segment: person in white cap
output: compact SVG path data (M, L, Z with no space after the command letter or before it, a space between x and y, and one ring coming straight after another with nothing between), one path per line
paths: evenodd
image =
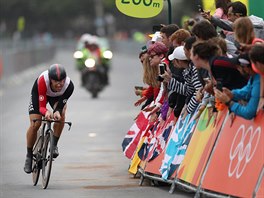
M187 113L191 113L194 112L199 103L198 101L197 103L195 96L196 96L196 92L202 87L202 83L200 81L198 77L198 72L196 68L192 63L190 60L188 60L184 52L184 48L183 46L179 46L174 49L173 53L168 56L169 60L173 61L174 66L180 68L184 68L183 73L183 74L185 81L184 83L178 81L174 78L168 73L166 71L164 75L163 74L164 81L168 83L168 86L167 86L169 90L175 91L180 94L187 96L186 102L187 106Z

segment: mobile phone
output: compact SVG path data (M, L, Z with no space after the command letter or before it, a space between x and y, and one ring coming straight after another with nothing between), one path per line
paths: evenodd
M164 74L165 72L165 65L162 63L160 63L159 66L160 71L160 75Z
M204 11L201 5L198 5L198 11L200 12L204 12Z

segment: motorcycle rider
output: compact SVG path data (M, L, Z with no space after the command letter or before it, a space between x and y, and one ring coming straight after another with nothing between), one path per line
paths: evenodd
M103 72L103 77L105 84L108 84L108 75L109 65L108 60L106 60L103 56L102 50L101 50L99 46L98 37L96 36L89 36L91 37L87 37L87 38L84 42L84 47L82 51L84 55L84 59L86 60L88 58L92 58L95 60L96 64L101 65L104 71Z

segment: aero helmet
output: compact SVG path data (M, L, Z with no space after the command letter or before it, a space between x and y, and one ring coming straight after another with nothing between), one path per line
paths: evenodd
M55 64L51 65L48 71L49 78L57 81L60 81L66 78L67 74L66 76L66 72L63 66L59 64Z

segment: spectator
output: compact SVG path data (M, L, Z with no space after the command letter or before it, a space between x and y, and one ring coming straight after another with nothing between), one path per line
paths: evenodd
M221 56L227 56L231 58L232 57L229 53L228 55L227 48L227 44L225 40L223 38L219 37L215 37L210 40L215 43L219 46L219 47L221 51Z
M234 33L235 40L239 43L238 50L248 52L252 46L253 45L258 43L264 43L264 42L262 39L256 38L253 25L251 21L248 17L241 17L235 21L233 25Z
M258 45L254 45L250 51L249 56L252 63L252 69L257 73L261 75L261 86L260 95L262 99L263 103L262 107L264 108L264 44L260 44ZM260 105L261 107L261 104Z
M232 1L230 0L215 0L215 5L216 9L214 14L212 15L215 17L221 19L227 19L228 9L228 4Z
M157 96L159 92L160 84L156 79L157 76L159 72L158 67L151 67L150 64L148 53L146 53L147 57L144 60L142 64L143 66L143 82L148 85L148 88L140 91L140 94L141 98L135 102L135 106L139 106L142 102L146 101L147 104L147 101L153 101ZM147 106L143 104L142 109L145 107ZM137 96L137 93L136 94Z
M252 67L255 72L258 73L263 76L264 79L264 44L259 44L261 45L254 45L250 51L249 56L252 63Z
M228 20L224 20L210 15L210 12L202 12L201 15L205 18L209 20L214 25L223 29L224 30L231 31L231 32L233 31L232 24L237 19L241 17L247 16L247 10L246 5L239 1L235 1L237 2L233 2L228 5L228 10L227 17L228 15Z
M163 90L163 88L162 84L158 81L157 82L157 77L159 73L159 65L165 57L168 49L167 48L163 43L159 42L156 42L148 48L148 57L149 57L146 61L144 72L144 76L143 81L149 85L149 88L144 92L143 93L141 98L137 101L136 100L135 106L137 106L150 97L153 97L153 105L150 107L143 109L146 111L151 111L150 115L154 115L155 112L158 111L162 104L164 99L162 94ZM151 119L155 119L155 115L154 117Z
M234 41L233 28L232 26L233 24L238 18L247 16L247 10L246 5L239 1L235 1L237 2L233 2L228 5L228 20L220 19L216 17L211 16L209 12L202 12L201 15L205 18L209 20L214 26L219 27L222 29L221 34L225 39L227 43L228 53L232 55L233 56L237 56L236 52L237 50L235 46L234 45Z
M201 21L196 23L192 29L192 33L195 37L196 36L197 41L204 41L214 37L217 37L217 33L213 25L209 22L205 20L203 20Z
M185 77L185 82L183 83L180 82L170 76L166 71L164 75L165 80L168 84L168 89L176 92L183 95L190 96L190 100L185 103L188 104L187 111L187 113L193 113L198 105L198 103L195 98L195 94L202 86L202 85L198 77L198 73L196 67L189 61L184 52L184 48L183 46L179 46L174 49L173 53L169 56L169 60L173 61L174 66L177 67L184 68L183 73L184 79Z
M179 46L183 46L184 45L184 41L188 38L192 36L191 35L190 32L184 29L180 29L178 30L172 34L170 38L170 42L171 42L173 47L175 48Z
M171 73L173 78L177 79L177 81L185 82L182 74L183 68L175 68L171 60L170 62L168 59L168 56L172 53L174 49L171 38L172 34L179 30L179 28L178 26L174 24L169 24L171 25L164 26L161 30L162 35L163 39L162 41L168 48L169 49L166 56L167 61L168 61L169 69ZM181 95L173 92L169 92L168 95L168 101L170 109L171 112L173 108L175 117L178 117L184 105L186 96Z
M208 41L195 43L191 51L191 59L196 67L199 68L203 68L207 70L209 74L210 79L213 80L213 84L216 84L216 79L221 80L224 86L230 89L239 88L243 87L247 82L247 79L246 79L241 75L237 69L236 65L232 62L232 60L227 57L223 56L218 56L221 54L221 50L217 44L210 40Z
M147 50L147 46L143 46L141 49L140 54L139 52L139 56L140 62L141 62L143 67L143 71L145 72L146 68L148 64L147 65L148 57ZM146 89L147 91L147 87L135 86L135 90L134 91L136 95L142 97L143 94ZM149 96L149 97L146 102L142 105L141 109L143 109L150 104L153 100L153 96ZM144 83L144 78L143 81Z
M240 89L233 89L231 92L228 88L223 88L223 91L217 90L219 89L214 88L215 97L221 101L221 102L226 104L231 112L234 112L234 114L242 117L246 119L253 119L256 114L259 102L260 96L260 75L255 73L251 66L251 64L249 58L247 54L243 54L238 57L238 68L242 75L245 75L250 76L247 85Z
M157 42L154 44L148 49L149 61L151 67L157 67L159 70L159 64L161 63L165 64L165 67L167 67L165 59L168 48L161 42ZM153 105L151 107L143 109L146 111L150 111L149 117L150 116L152 116L152 120L156 118L155 113L159 111L160 111L162 105L163 105L166 95L166 91L164 88L162 81L161 81L157 79L158 75L154 79L160 82L161 82L160 85L159 93L158 94L154 101ZM160 74L160 70L159 72L158 74Z
M170 36L179 29L178 25L174 24L168 24L170 25L166 25L162 27L160 31L161 32L162 42L167 46L165 47L169 48L171 47Z

